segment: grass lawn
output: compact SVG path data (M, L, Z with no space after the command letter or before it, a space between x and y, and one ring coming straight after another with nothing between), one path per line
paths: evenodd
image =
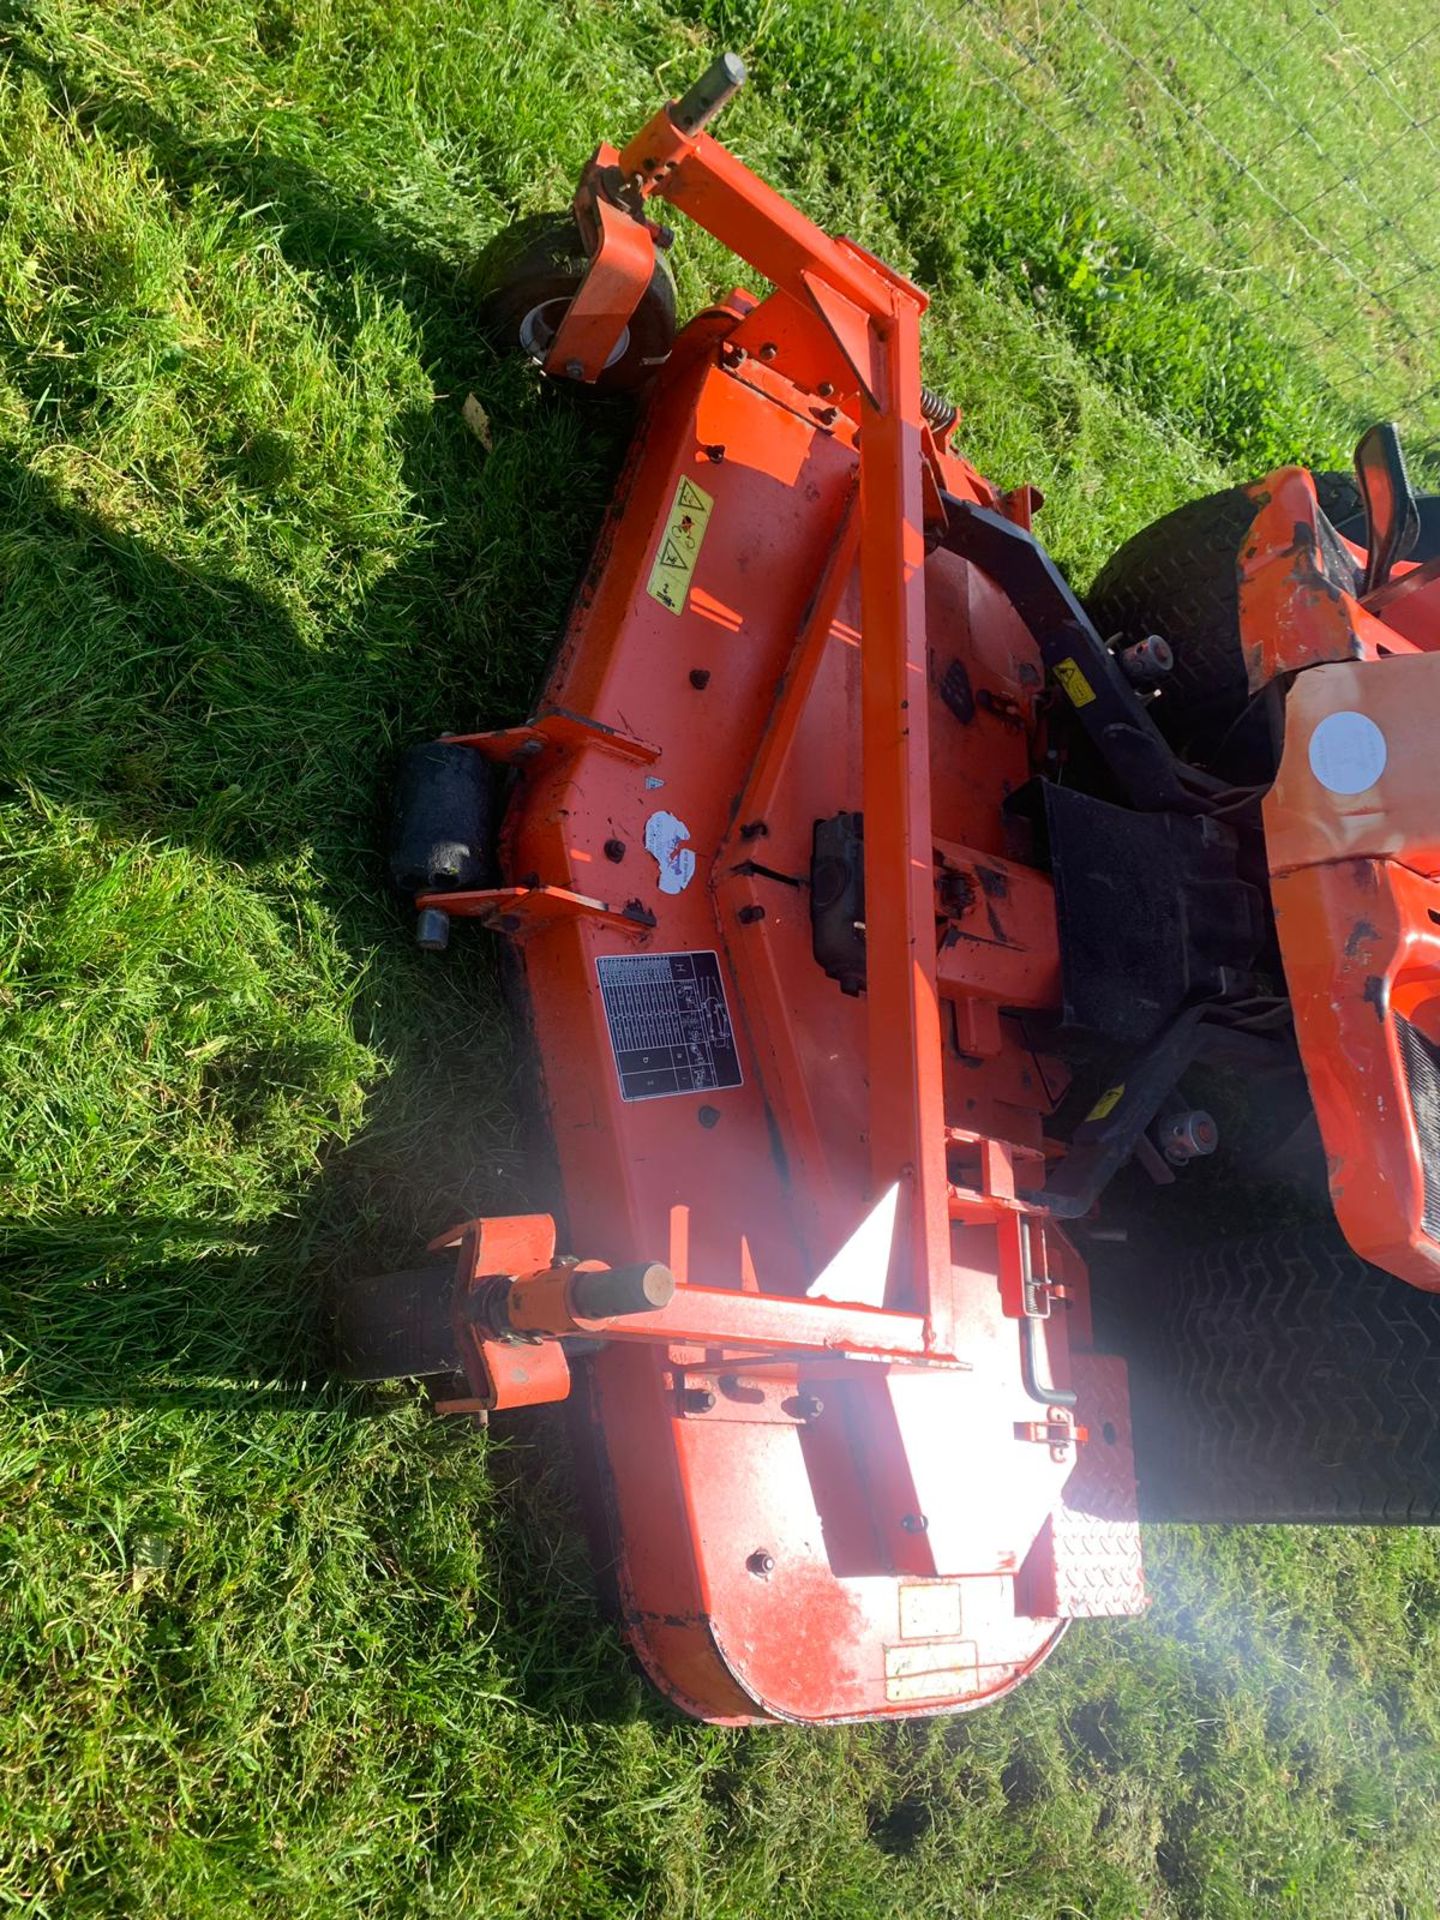
M1038 154L1085 178L1095 201L1073 213L1067 228L1081 295L1125 292L1132 265L1128 231L1168 242L1200 284L1226 304L1234 304L1348 403L1402 420L1412 449L1440 443L1440 196L1433 191L1440 149L1432 96L1440 23L1430 0L1295 0L1261 10L1233 0L934 0L935 24L963 67L1001 99Z
M1289 456L1340 459L1372 396L1270 332L1254 301L1217 296L1212 264L1100 222L1099 181L1045 141L979 61L967 12L801 0L168 0L38 0L0 10L0 1351L0 1912L31 1916L697 1916L993 1916L998 1920L1278 1915L1419 1920L1440 1900L1440 1550L1421 1533L1155 1532L1147 1621L1076 1631L1036 1682L973 1721L827 1733L725 1733L678 1722L637 1682L594 1604L559 1427L544 1418L488 1442L430 1419L411 1397L345 1393L325 1381L318 1301L332 1275L410 1260L421 1237L460 1215L535 1203L516 1130L514 1070L485 941L463 939L441 965L415 954L377 885L379 822L393 749L446 725L519 719L561 622L626 438L625 413L549 391L481 343L464 287L466 262L514 213L562 203L593 141L628 130L726 43L746 53L755 79L725 121L726 139L809 210L927 281L929 375L966 407L968 448L999 480L1044 488L1046 539L1081 582L1125 534L1190 493ZM691 231L675 249L687 305L729 282L719 250ZM1403 43L1418 0L1344 4L1346 30ZM1125 0L1115 17L1156 34L1193 8ZM1073 78L1103 54L1062 20L1055 60ZM1170 130L1131 115L1124 139L1169 155ZM487 452L460 418L472 391L493 423Z

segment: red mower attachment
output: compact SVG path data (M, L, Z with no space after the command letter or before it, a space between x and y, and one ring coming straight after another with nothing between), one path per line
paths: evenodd
M654 1682L684 1710L714 1721L835 1721L970 1709L1002 1695L1043 1662L1071 1619L1144 1608L1124 1361L1094 1350L1086 1268L1062 1222L1082 1216L1174 1085L1176 1050L1169 1004L1120 1020L1125 1057L1161 1037L1172 1050L1146 1083L1113 1084L1108 1053L1085 1060L1078 1134L1051 1134L1077 1069L1058 1042L1068 999L1051 849L1087 822L1023 804L1050 765L1055 700L1097 731L1128 727L1121 787L1150 789L1177 875L1226 844L1196 823L1205 780L1175 762L1029 529L1034 490L998 493L950 444L956 413L920 383L921 292L857 246L819 230L703 130L744 74L730 55L623 147L596 150L573 208L584 257L562 310L552 277L505 293L514 332L551 375L586 382L627 366L632 322L654 290L664 200L721 239L774 288L763 300L739 291L686 325L654 378L625 472L542 698L527 725L455 735L420 751L460 814L410 816L398 869L432 947L473 918L511 943L561 1190L554 1216L467 1221L434 1242L455 1263L357 1288L341 1322L351 1373L457 1373L441 1404L475 1412L577 1396L599 1470L625 1629ZM497 768L505 772L496 872L485 851ZM1130 807L1076 794L1108 817Z

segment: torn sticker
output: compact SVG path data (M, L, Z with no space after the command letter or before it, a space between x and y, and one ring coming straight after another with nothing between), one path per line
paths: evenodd
M645 845L659 866L659 888L664 893L679 894L693 879L696 868L696 855L688 843L690 837L688 825L667 811L661 810L650 816L645 829Z

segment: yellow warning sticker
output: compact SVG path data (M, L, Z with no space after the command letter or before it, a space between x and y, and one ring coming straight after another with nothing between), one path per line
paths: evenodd
M714 502L712 498L690 478L681 476L671 508L663 527L659 546L650 574L647 590L650 595L675 614L682 613Z
M1079 708L1089 704L1095 700L1096 694L1074 657L1066 657L1057 663L1054 669L1055 674L1074 707Z
M1085 1118L1087 1122L1103 1120L1113 1111L1123 1097L1126 1089L1123 1082L1105 1091L1096 1102Z

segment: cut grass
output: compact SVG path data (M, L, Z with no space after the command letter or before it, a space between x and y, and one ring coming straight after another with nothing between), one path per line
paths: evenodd
M628 4L316 0L311 5L61 1L8 9L0 193L0 1144L5 1280L0 1302L0 1903L27 1915L835 1915L1400 1915L1434 1911L1440 1883L1431 1836L1440 1748L1440 1560L1428 1535L1156 1534L1148 1621L1081 1631L1016 1699L965 1724L733 1735L679 1723L637 1682L593 1602L558 1420L534 1419L505 1446L430 1421L408 1396L351 1396L324 1382L319 1299L336 1274L406 1262L437 1223L538 1200L516 1133L513 1065L488 950L464 940L439 968L412 952L378 888L377 824L394 747L443 726L520 717L558 630L627 434L626 414L547 391L482 345L464 286L467 263L512 213L561 203L595 139L625 130L732 38L755 70L725 136L806 207L932 284L928 369L966 408L967 447L999 480L1042 485L1047 539L1081 580L1129 530L1229 471L1296 454L1333 460L1355 422L1310 362L1278 358L1249 310L1216 302L1204 260L1092 248L1098 202L909 8ZM687 306L729 284L730 262L692 230L676 249ZM1102 301L1076 279L1075 246L1124 266ZM471 390L493 422L488 455L459 418Z

